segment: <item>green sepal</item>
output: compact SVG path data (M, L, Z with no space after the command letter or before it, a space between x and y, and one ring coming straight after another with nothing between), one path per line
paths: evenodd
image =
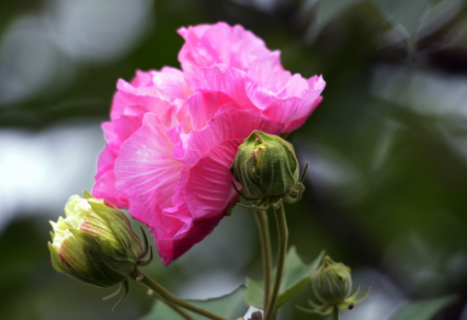
M137 259L143 250L140 239L133 231L131 227L131 224L124 212L116 208L108 207L103 200L91 199L88 202L94 211L105 223L115 236L114 235L111 240L117 242L125 253L132 256L132 258Z
M86 200L90 199L94 199L94 198L89 192L85 190L83 193L84 197Z
M304 264L297 253L295 247L291 247L286 256L284 267L282 280L278 298L276 303L276 307L279 307L301 291L308 283L312 275L318 268L324 256L325 252L323 250L320 254L311 264ZM264 281L260 279L247 278L247 286L248 288L246 298L247 303L253 307L261 309L263 308L264 290ZM273 270L271 280L274 279L275 270Z
M102 239L98 236L74 229L69 229L75 237L81 244L86 256L87 266L87 272L92 284L102 287L109 287L124 281L131 273L134 270L137 260L129 259L128 258L124 251L110 242Z
M48 246L51 256L52 265L56 271L63 272L62 269L62 262L55 247L51 244L53 243L48 242Z

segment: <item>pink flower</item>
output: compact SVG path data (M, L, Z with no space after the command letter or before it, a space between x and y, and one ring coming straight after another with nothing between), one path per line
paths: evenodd
M229 168L242 141L255 129L274 134L279 134L297 129L320 102L325 83L321 77L313 77L307 80L283 70L277 51L271 52L265 47L264 42L240 26L231 27L222 22L212 26L204 25L178 30L187 41L178 55L184 71L166 67L160 71L138 72L131 84L119 79L111 110L111 121L102 124L108 144L99 158L93 195L110 201L122 208L128 208L132 217L145 223L155 239L157 248L164 264L170 263L210 233L236 201L237 195L232 185L233 178Z

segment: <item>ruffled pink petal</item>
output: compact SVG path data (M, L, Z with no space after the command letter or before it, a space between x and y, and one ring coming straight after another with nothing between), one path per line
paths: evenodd
M189 99L189 105L190 111L193 116L192 121L194 130L199 130L205 127L207 121L213 118L219 107L221 93L207 93L195 92Z
M122 79L119 79L117 83L117 88L119 92L126 100L124 100L125 108L129 106L136 105L144 108L148 112L164 112L166 108L170 105L170 102L164 99L167 96L160 90L155 86L147 87L134 87L129 83Z
M285 99L293 97L299 97L299 99L302 95L302 92L309 89L314 89L314 87L310 88L308 83L306 79L305 79L299 74L294 74L289 80L285 87L277 94L277 97L280 98Z
M307 114L303 117L299 119L291 121L287 124L284 130L284 132L291 132L297 129L303 125L311 114L320 103L323 99L323 97L319 96L315 101L313 105L309 110L308 114Z
M255 105L250 100L247 94L248 87L251 82L245 80L246 74L240 70L228 67L229 68L223 69L216 67L210 68L202 68L196 71L193 77L193 81L198 91L205 92L214 92L212 93L220 92L228 96L242 109L256 109Z
M119 153L119 149L123 141L129 138L141 125L142 121L140 117L121 115L122 116L111 122L104 122L102 126L106 140L108 141L108 145L104 149L99 156L97 166L97 172L95 176L96 181L105 173L114 169L114 163Z
M235 180L229 169L236 155L239 146L244 140L234 139L227 140L215 147L202 158L198 162L195 166L191 168L187 183L185 189L185 200L190 211L194 219L201 218L205 216L224 214L228 207L238 195L232 185Z
M134 105L133 99L122 93L117 91L114 96L111 109L110 115L112 120L117 118L121 115L125 113L125 111L129 106ZM137 69L136 74L130 85L132 87L149 87L153 85L152 79L153 77L151 72L144 72Z
M184 164L172 157L174 142L181 141L178 136L183 128L179 126L169 130L155 114L147 113L144 118L142 127L138 130L122 145L119 156L115 163L116 181L116 186L126 194L130 203L129 211L132 217L145 223L154 237L160 254L164 262L168 263L173 259L167 258L166 249L167 245L159 242L167 238L171 239L181 230L187 230L192 223L191 214L180 212L175 216L168 214L163 214L164 209L172 206L172 199ZM172 247L170 255L172 255Z
M172 158L172 152L174 145L173 141L167 134L168 129L155 114L147 113L143 120L143 126L121 145L120 153L115 163L116 188L124 192L130 203L129 213L135 218L149 224L155 223L161 209L170 206L173 193L184 164Z
M207 122L212 120L217 112L221 109L231 108L238 109L242 109L237 103L232 100L232 98L223 93L219 92L197 92L191 96L189 100L189 108L192 115L193 130L200 130L205 127Z
M280 64L279 57L280 53L277 50L272 52L266 48L265 42L251 32L246 30L241 25L236 25L232 27L222 21L210 27L204 25L179 29L179 33L186 41L186 45L190 48L193 55L200 64L198 67L205 67L215 65L219 63L228 63L233 67L241 69L246 71L250 63L256 60L271 61ZM183 58L181 61L183 67Z
M177 32L185 39L186 43L181 49L178 55L178 59L182 64L182 68L184 69L185 77L187 84L191 87L193 87L191 76L198 69L200 65L206 65L209 63L203 57L196 53L196 50L192 52L192 48L197 48L199 45L199 40L207 29L211 28L211 25L199 25L195 27L190 27L186 28L182 27Z
M295 121L308 117L321 100L320 95L326 85L322 77L313 77L314 81L310 83L314 86L301 92L289 87L295 86L303 88L307 85L309 86L310 81L302 81L301 77L294 79L294 75L289 83L287 87L279 94L286 98L278 98L274 101L264 110L264 114L273 120L284 124L288 132L296 129L298 124L303 124L303 122Z
M269 133L276 134L280 133L283 128L280 123L275 122L256 111L252 110L240 110L228 108L220 111L212 120L207 123L206 128L200 131L193 131L187 144L184 156L178 160L188 165L193 166L214 147L219 145L228 140L239 140L243 141L253 130L260 130Z
M136 73L135 77L131 80L131 85L135 87L148 87L153 85L153 77L151 73L152 72L147 72L139 70L137 70Z
M314 92L311 90L306 90L301 98L294 97L282 100L277 100L270 105L264 112L266 116L275 121L282 123L287 127L289 123L302 118L309 114L314 104L314 101L319 97L319 93Z
M190 112L190 108L188 102L184 100L180 99L176 99L173 103L172 107L173 113L172 124L169 126L172 127L179 125L177 124L183 123L183 131L184 133L188 133L192 131L193 129L192 119L192 115Z
M310 89L314 89L319 90L319 89L324 90L326 83L323 78L322 75L318 76L316 75L307 80Z
M101 153L98 158L97 167L97 174L93 177L97 180L104 174L109 171L113 170L114 166L114 162L117 156L110 146L108 144L103 150Z
M118 150L121 144L121 140L119 136L116 132L114 127L114 123L110 121L106 122L103 122L101 126L103 130L104 136L109 146L111 146L116 155L118 155Z
M155 227L149 226L150 233L158 237L156 243L157 249L165 266L167 265L190 249L195 244L201 241L214 230L224 215L216 215L208 217L204 217L194 220L185 221L181 218L191 214L184 203L180 207L176 207L164 210L164 222ZM170 233L166 232L169 230L173 231ZM167 226L164 228L159 226Z
M115 188L115 176L113 170L109 170L103 174L98 178L96 178L96 182L91 192L94 197L104 199L110 202L116 206L123 209L127 209L129 207L129 203L127 198L123 192Z
M263 63L270 65L280 65L280 52L267 49L264 42L249 31L238 25L232 27L222 21L214 25L210 26L204 25L179 29L179 33L186 41L179 54L179 60L185 73L186 80L191 86L191 75L199 68L216 66L225 67L230 66L247 72L251 64L255 61L263 61Z
M118 135L119 141L118 146L126 140L137 130L141 127L142 123L142 116L138 115L139 116L134 116L122 115L121 117L112 121L114 131Z
M247 74L258 83L261 88L272 93L276 93L286 86L292 76L290 72L283 69L282 65L276 64L270 65L261 60L252 63L250 66Z
M191 94L191 90L188 87L185 82L183 73L181 70L169 67L163 67L160 72L158 71L153 71L151 72L153 84L159 90L159 94L165 98L166 100L173 101L177 99L187 100L188 96Z
M156 113L166 127L173 127L183 122L185 132L192 131L191 117L186 99L190 94L189 90L184 81L183 73L179 70L172 68L164 68L160 71L153 71L147 72L137 71L136 77L129 83L120 79L117 84L118 92L114 95L110 122L106 122L102 125L108 145L100 156L98 163L98 169L95 177L96 181L95 191L110 201L116 202L121 197L122 191L117 190L114 185L115 179L112 172L112 179L107 176L104 180L103 176L107 173L114 170L114 163L120 152L120 148L124 142L132 136L142 125L143 116L150 111Z
M178 32L184 39L189 46L194 46L198 45L199 41L199 40L206 31L207 30L212 27L211 25L207 24L199 24L201 25L193 26L189 26L188 28L182 27L177 30L177 34Z
M113 98L110 114L111 121L112 120L119 118L122 114L124 114L126 107L133 104L133 102L125 95L118 91L114 94Z
M162 121L167 127L172 127L182 122L186 122L186 130L191 130L191 121L186 100L191 93L184 80L183 73L179 70L172 68L166 67L159 71L152 71L148 74L151 76L151 84L146 83L148 75L144 74L145 78L135 82L139 84L144 81L145 86L138 87L121 79L117 83L118 94L115 97L111 115L112 121L120 118L123 114L142 117L146 112L156 113Z

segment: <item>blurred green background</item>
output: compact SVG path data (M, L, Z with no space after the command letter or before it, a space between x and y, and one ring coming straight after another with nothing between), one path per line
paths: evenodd
M129 296L116 312L110 312L114 302L100 299L112 292L81 284L53 270L46 244L49 239L49 220L57 220L69 196L92 188L97 157L104 144L99 122L107 120L117 78L130 80L137 70L159 69L165 65L179 67L177 55L183 41L176 33L178 27L220 21L242 25L264 39L269 49L281 49L284 68L307 77L321 73L327 82L323 101L304 126L290 136L302 163L310 162L305 195L300 203L287 207L290 239L305 262L310 263L323 248L337 261L343 261L352 268L355 283L373 286L368 300L342 316L344 320L384 320L411 300L457 294L457 302L436 315L436 320L467 320L467 3L459 0L149 0L1 0L0 9L0 319L11 320L137 319L149 311L153 302L144 288L132 284ZM146 270L169 289L184 298L202 299L226 294L245 282L245 275L261 276L261 262L255 224L251 213L237 208L232 217L225 218L212 235L168 267L163 267L158 257ZM296 310L294 304L304 305L313 296L308 286L297 298L287 303L280 314L281 319L320 319Z

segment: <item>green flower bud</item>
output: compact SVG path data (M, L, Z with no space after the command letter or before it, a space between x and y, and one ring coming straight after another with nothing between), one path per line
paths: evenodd
M295 198L298 196L297 192L302 189L297 187L299 180L299 165L292 144L275 135L271 135L258 131L253 131L249 137L244 140L243 144L239 146L237 154L231 168L236 180L241 184L243 195L247 198L254 200L264 199L273 196L281 196L291 192Z
M51 222L53 229L52 238L53 242L48 244L52 259L52 263L55 269L81 281L101 287L108 287L125 281L133 271L143 251L141 241L131 228L130 222L123 212L108 202L94 198L89 194L85 193L85 200L76 195L71 197L65 207L65 220L61 216L56 223Z
M313 290L318 299L327 305L336 306L342 304L346 299L350 292L352 285L352 281L350 272L350 268L341 263L336 263L328 256L326 256L322 264L316 272L312 276L311 282Z

